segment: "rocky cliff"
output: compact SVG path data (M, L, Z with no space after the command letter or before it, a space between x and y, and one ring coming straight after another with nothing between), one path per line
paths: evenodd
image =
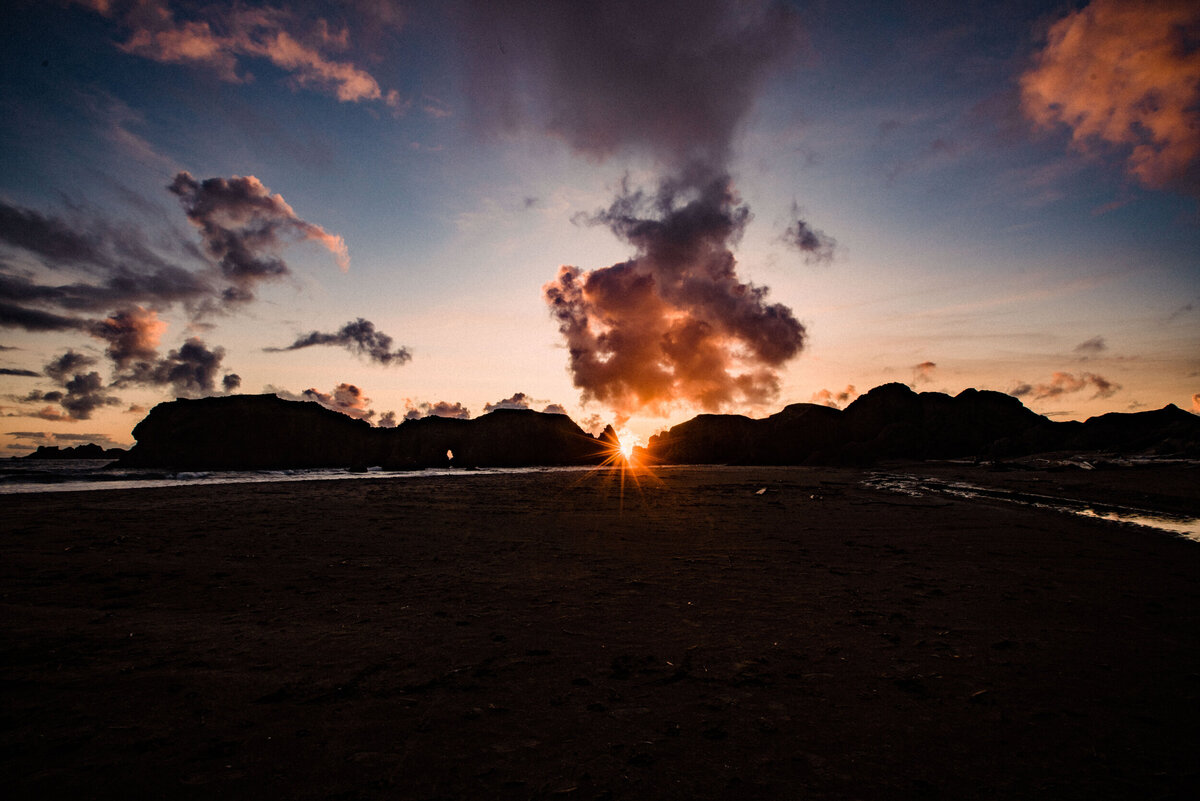
M796 404L760 421L734 415L702 415L652 438L647 449L657 461L668 463L787 464L866 464L886 458L911 459L966 457L1008 457L1060 450L1100 451L1114 453L1163 453L1200 456L1200 418L1172 406L1153 412L1105 415L1082 422L1055 423L1025 407L1018 399L997 392L968 389L953 397L942 393L917 393L905 385L892 383L878 387L855 400L844 411L811 404Z
M874 388L842 410L811 404L794 404L767 418L755 419L737 415L701 415L652 438L645 451L654 463L706 464L868 464L880 459L918 459L964 457L1008 457L1060 450L1200 455L1200 418L1172 406L1156 411L1105 415L1082 422L1053 423L1006 394L968 389L955 396L938 393L917 393L901 383ZM404 422L394 429L378 428L312 403L282 400L270 394L171 401L157 406L132 431L138 444L120 458L120 465L185 469L280 469L325 467L411 469L452 466L473 467L598 464L612 454L616 438L611 428L593 438L565 416L528 410L498 410L471 421L434 417Z
M392 469L458 466L505 466L598 464L603 446L564 415L538 413L530 410L498 410L471 421L435 417L405 422L395 428L377 428L314 403L283 400L273 395L241 395L169 402L157 405L132 431L138 443L120 459L121 466L216 470L383 466Z

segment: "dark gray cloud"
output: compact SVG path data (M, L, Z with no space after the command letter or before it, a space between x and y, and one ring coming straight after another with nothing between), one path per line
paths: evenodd
M0 327L17 328L32 332L84 330L89 327L89 321L0 301Z
M233 392L241 386L242 380L238 374L231 373L225 375L222 380L222 387L225 393L228 394Z
M59 382L65 382L69 376L96 364L98 359L74 351L70 349L44 366L45 375Z
M11 368L0 368L0 375L14 376L19 377L40 377L43 375L38 372L25 369Z
M427 417L445 417L459 419L469 419L471 415L469 410L458 402L437 401L433 403L423 402L414 404L411 400L406 400L406 410L404 420L412 420Z
M484 412L487 413L497 409L529 409L530 405L533 401L525 392L517 392L508 398L492 403L485 403Z
M1074 352L1084 358L1098 355L1104 352L1107 348L1106 342L1102 336L1096 336L1081 343L1074 348Z
M326 333L314 331L299 337L290 345L283 347L271 347L263 349L268 352L286 352L316 346L330 345L344 347L353 353L381 365L402 365L412 358L408 348L402 347L392 350L393 341L392 337L376 329L371 321L359 318L344 325L336 333Z
M734 135L773 69L797 51L802 39L798 15L783 3L760 0L697 3L690 0L582 0L550 4L533 0L489 0L459 4L459 14L465 39L474 119L484 130L515 132L533 127L560 137L578 151L599 158L627 152L648 153L673 170L690 161L725 164Z
M811 226L798 216L781 237L785 243L800 252L806 262L812 264L832 261L836 247L836 240ZM794 208L793 215L797 214L798 210Z
M171 350L165 358L158 358L155 352L151 359L130 361L123 364L112 386L118 388L137 385L168 387L179 397L200 397L217 394L216 384L225 352L220 346L211 349L199 338L191 337L177 350Z
M230 178L210 178L198 181L185 171L177 174L167 189L179 197L188 218L200 232L204 247L230 285L221 295L226 303L239 303L251 300L256 285L288 275L290 270L278 253L288 240L313 240L332 251L341 269L347 269L349 262L345 244L341 237L328 233L320 226L301 219L279 193L274 194L254 176L234 176Z

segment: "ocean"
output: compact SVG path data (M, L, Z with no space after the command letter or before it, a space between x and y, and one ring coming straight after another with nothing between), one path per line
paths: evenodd
M86 491L109 489L133 489L203 485L324 480L341 480L443 476L450 477L474 475L526 473L593 469L585 467L548 467L463 469L450 468L398 471L369 468L366 472L335 468L283 470L226 471L181 471L111 467L112 461L104 459L12 459L0 460L0 495L21 493Z

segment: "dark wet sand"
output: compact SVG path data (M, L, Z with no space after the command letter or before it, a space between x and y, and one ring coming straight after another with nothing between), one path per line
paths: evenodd
M139 798L863 798L1193 798L1200 774L1200 544L1149 531L991 501L910 498L861 488L859 471L804 468L673 468L619 490L617 474L556 473L447 479L367 480L15 496L3 498L0 578L0 773L10 798L89 797ZM1091 477L1080 492L1168 497L1180 508L1198 508L1198 473L1182 469ZM941 466L973 481L982 471Z

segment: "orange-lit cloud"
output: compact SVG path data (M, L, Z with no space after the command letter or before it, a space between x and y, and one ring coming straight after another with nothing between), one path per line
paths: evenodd
M736 261L729 247L739 239L750 212L740 203L725 174L708 175L700 170L664 180L653 197L626 189L609 208L593 216L588 222L606 225L636 248L636 255L628 261L588 272L566 265L542 290L568 346L570 369L585 401L598 401L622 417L640 413L663 415L679 405L715 411L737 404L761 405L778 395L778 369L802 350L806 331L785 305L767 303L768 289L742 282L736 274Z
M118 16L130 34L118 47L125 52L162 63L187 64L212 70L221 80L238 83L250 80L250 74L238 72L241 59L264 59L288 73L296 86L334 95L341 102L383 101L396 109L402 104L396 90L385 92L371 74L350 62L333 58L324 51L344 51L349 45L349 31L344 28L334 30L325 18L308 25L283 9L209 6L199 10L200 19L178 20L167 0L144 0L119 16L109 3L90 0L81 3L106 16Z
M931 382L933 373L937 366L933 361L925 361L913 366L913 384L926 383Z
M167 323L159 319L155 311L138 306L119 311L96 323L92 330L93 335L108 342L107 353L117 367L124 367L134 360L147 360L154 359L162 335L168 327Z
M1031 396L1038 400L1052 398L1065 394L1075 393L1089 388L1094 390L1093 398L1108 398L1121 389L1121 385L1094 373L1084 372L1077 375L1065 372L1054 372L1049 382L1033 385L1022 382L1007 394L1017 397Z
M343 382L338 384L331 393L324 393L312 388L304 390L301 394L301 399L314 401L325 407L358 419L368 420L375 415L375 411L369 408L371 401L360 388L352 384Z
M848 385L845 389L836 393L824 388L814 393L811 398L810 402L824 405L833 408L840 408L845 404L854 399L858 394L854 385Z
M1200 414L1200 393L1195 393L1192 397L1192 406L1191 411L1195 414Z
M1096 0L1062 19L1050 28L1047 42L1032 68L1021 77L1022 104L1025 114L1042 128L1063 124L1071 129L1073 145L1088 153L1103 145L1121 148L1127 153L1127 171L1146 187L1159 188L1173 187L1195 192L1200 190L1200 49L1197 45L1197 33L1200 29L1200 5L1191 0L1151 0L1133 3L1116 0Z

